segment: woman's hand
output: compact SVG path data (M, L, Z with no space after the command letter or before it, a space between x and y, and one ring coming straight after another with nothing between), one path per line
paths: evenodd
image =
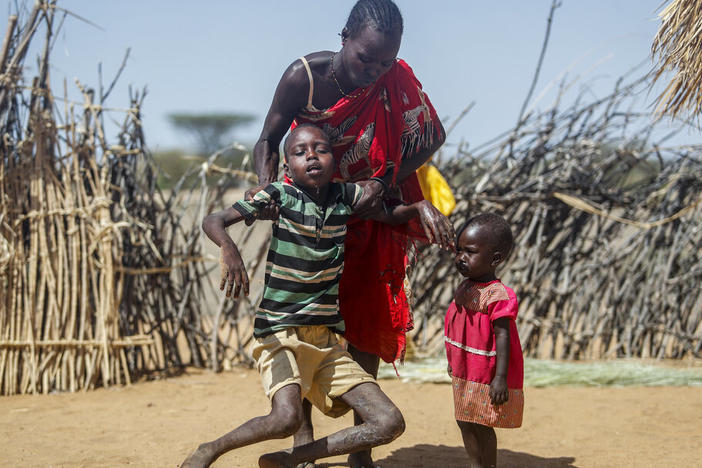
M490 385L489 395L493 405L500 405L506 403L508 400L508 390L506 380L506 378L502 376L496 375L493 379Z
M422 227L426 235L430 242L438 244L442 248L448 250L454 250L456 243L456 235L452 223L437 209L427 200L423 200L417 204L418 213Z
M355 206L354 214L363 219L367 219L377 215L383 211L383 196L384 187L380 182L372 180L367 180L365 181L355 182L363 188L363 193L360 199Z
M256 219L263 220L277 220L279 216L279 212L280 206L273 202L260 209L258 213L256 218L246 219L245 224L249 227ZM262 190L265 186L260 185L251 188L246 191L244 195L245 201L252 202L255 194Z
M220 262L222 275L220 285L220 290L224 290L227 284L226 297L231 297L234 288L234 298L238 298L242 289L245 296L249 295L249 281L245 266L243 261L236 246L232 245L226 245L221 248Z

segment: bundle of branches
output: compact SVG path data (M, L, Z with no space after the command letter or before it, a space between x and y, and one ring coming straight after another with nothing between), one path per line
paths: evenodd
M661 24L652 45L652 55L656 60L654 72L655 80L661 80L669 74L673 75L658 99L658 112L675 116L684 113L698 117L702 111L702 53L702 38L699 33L702 23L702 0L673 0L660 12Z
M113 222L110 216L110 194L108 173L96 163L94 136L97 132L97 108L86 101L81 123L70 104L62 117L54 112L54 99L49 88L49 55L55 10L45 3L37 3L23 26L18 25L17 17L11 17L2 50L0 104L0 124L2 129L0 177L0 214L3 256L0 271L2 313L0 317L0 389L2 394L47 391L55 389L73 390L91 387L100 382L107 384L128 381L125 347L148 343L144 336L125 337L120 334L117 313L120 284L116 277L113 253L120 223ZM42 23L47 31L38 74L27 87L23 77L23 64L31 39Z
M23 21L11 16L0 55L0 154L0 394L86 389L128 382L136 375L151 371L176 369L188 364L216 367L248 360L242 350L250 336L249 314L242 314L245 332L239 332L238 302L221 301L213 313L200 313L219 280L208 276L208 257L202 254L198 223L203 215L220 204L230 176L239 172L216 167L217 154L195 171L201 174L190 187L183 187L185 178L167 195L155 187L154 164L145 146L140 114L145 92L130 91L130 106L126 109L107 108L105 102L125 64L108 87L100 85L97 92L76 82L84 102L69 102L64 82L64 97L58 100L52 93L49 77L49 55L61 24L55 17L68 14L53 2L38 1ZM23 64L31 43L38 31L46 31L36 78L26 80ZM124 116L113 145L108 142L104 121L113 121L115 114ZM204 176L215 171L228 175L208 191ZM248 268L254 274L263 254L250 258Z
M500 277L516 291L520 301L519 331L524 351L528 356L572 359L612 357L668 357L699 356L702 348L702 294L698 286L702 280L701 231L702 147L662 147L676 131L662 135L660 125L647 113L632 112L634 97L649 86L648 77L623 86L620 81L611 96L587 104L578 99L570 108L560 111L557 102L547 113L527 115L514 129L488 145L470 152L460 145L455 155L440 165L459 201L453 219L457 226L475 214L488 211L499 213L510 222L516 237L515 248ZM422 257L412 278L416 325L413 341L430 352L439 350L443 342L441 320L460 278L454 271L451 254Z
M178 371L189 365L217 370L242 363L251 364L251 359L245 349L252 337L254 306L246 297L231 301L219 291L220 270L217 258L203 253L200 222L207 213L222 208L226 192L239 180L251 179L251 175L239 170L216 166L217 158L231 148L217 152L200 166L188 171L167 194L159 190L152 175L153 165L141 142L130 139L141 132L124 132L126 148L137 148L136 154L111 165L113 183L118 187L113 214L115 220L127 219L131 226L130 235L122 237L123 295L120 307L120 323L124 332L131 334L147 334L155 339L155 348L146 353L138 348L132 349L129 362L132 370L151 373L155 370ZM267 240L251 236L254 230L239 229L237 244L246 250L247 270L251 276L256 275L264 257ZM222 175L208 188L208 175Z

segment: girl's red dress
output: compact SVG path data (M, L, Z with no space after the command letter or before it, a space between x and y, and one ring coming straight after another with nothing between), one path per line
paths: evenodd
M501 283L499 279L485 283L480 283L468 280L460 284L446 314L445 327L445 344L448 361L451 368L456 420L471 422L493 427L510 428L521 427L524 403L523 384L523 355L515 321L517 316L518 304L514 291ZM493 321L502 317L508 317L510 321L510 353L507 380L509 397L507 402L501 405L492 405L489 394L490 384L496 373L496 346Z

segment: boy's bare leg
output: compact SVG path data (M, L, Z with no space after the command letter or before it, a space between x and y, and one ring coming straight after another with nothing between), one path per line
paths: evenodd
M259 468L293 468L298 463L338 455L366 450L379 445L387 444L399 436L404 431L405 425L404 420L399 410L375 383L366 382L358 385L343 395L341 399L353 409L358 412L364 423L344 429L311 443L284 451L263 455L259 460Z
M457 421L459 427L461 432L466 452L469 459L469 468L494 468L496 465L496 436L493 428L479 424L461 421Z
M311 419L312 405L310 401L305 398L302 403L303 417L302 423L298 431L294 435L294 447L304 445L314 441L314 430ZM313 461L309 461L298 464L296 468L315 468Z
M180 468L196 468L207 467L223 454L231 450L265 440L289 437L297 431L302 421L302 411L300 387L294 383L281 388L273 395L271 412L267 415L251 419L232 431L213 441L201 444L182 464Z
M355 361L367 372L377 379L379 365L379 356L356 349L353 345L349 344L348 350ZM375 468L373 462L370 449L349 454L348 460L349 468ZM354 411L354 424L359 425L364 422L357 411Z

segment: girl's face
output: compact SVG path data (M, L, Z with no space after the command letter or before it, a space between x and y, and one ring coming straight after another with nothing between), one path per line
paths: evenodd
M502 257L500 252L495 250L491 241L489 230L481 226L468 226L461 234L458 239L455 258L455 264L457 269L461 275L477 282L487 282L495 279L495 269L500 262Z
M342 55L343 65L355 87L367 87L374 83L391 68L395 61L401 44L401 33L395 33L387 34L369 26L367 26L353 36L349 36L347 30L342 31Z

